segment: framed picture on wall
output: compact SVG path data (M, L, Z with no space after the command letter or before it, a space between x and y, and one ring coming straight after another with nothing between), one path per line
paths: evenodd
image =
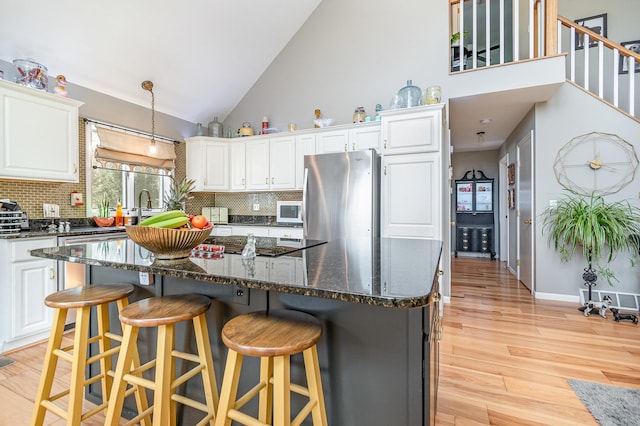
M628 74L629 68L630 58L622 55L619 55L619 74ZM624 47L636 53L640 53L640 40L631 41L621 42L620 44ZM634 72L640 72L640 61L635 59Z
M574 22L598 34L603 37L607 37L607 13L599 15L578 19L577 18ZM575 48L577 50L583 49L584 39L584 35L576 33ZM597 46L598 42L593 40L590 37L589 42L589 47Z

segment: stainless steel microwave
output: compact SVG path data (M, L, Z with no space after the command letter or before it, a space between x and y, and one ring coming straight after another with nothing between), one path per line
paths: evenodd
M302 224L302 201L298 200L287 200L285 201L277 201L277 212L276 219L277 223L282 224Z

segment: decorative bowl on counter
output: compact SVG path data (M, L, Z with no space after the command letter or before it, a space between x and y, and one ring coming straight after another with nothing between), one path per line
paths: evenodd
M145 248L154 254L156 259L165 260L171 260L184 258L188 258L192 249L206 240L212 231L212 227L204 229L196 229L184 230L168 228L160 228L148 226L126 225L125 228L129 238L139 245Z
M100 227L109 227L113 225L116 218L112 217L101 217L93 216L93 219L96 224Z

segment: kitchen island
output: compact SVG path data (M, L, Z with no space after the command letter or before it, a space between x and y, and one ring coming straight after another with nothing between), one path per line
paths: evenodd
M323 334L318 347L329 424L354 426L423 425L434 424L438 371L439 310L438 275L442 243L431 240L378 238L338 240L279 256L259 256L249 263L236 254L209 257L202 254L182 261L164 262L155 260L151 253L127 239L32 250L34 256L87 264L87 283L127 282L138 286L132 300L157 295L199 293L213 297L213 305L207 315L216 374L220 386L227 351L220 338L220 331L225 322L238 314L265 309L294 309L313 314L323 323ZM248 390L257 376L258 363L248 359L241 381L240 392ZM141 337L140 352L143 359L155 351L155 334L144 329ZM178 328L178 345L187 348L195 343L186 328ZM292 358L292 378L304 384L301 358ZM180 425L193 424L189 408L180 410ZM153 274L152 285L140 285L140 272ZM99 389L92 388L86 397L100 399ZM197 393L196 384L183 391L189 394ZM299 409L302 402L294 399L292 409Z

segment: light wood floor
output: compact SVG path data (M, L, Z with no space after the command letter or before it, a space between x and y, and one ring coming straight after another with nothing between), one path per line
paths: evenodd
M532 299L528 290L507 271L504 263L482 259L454 258L452 262L452 300L444 309L444 327L441 345L437 425L598 425L574 393L567 381L571 378L633 388L640 388L640 326L629 322L615 322L610 313L607 319L593 315L585 317L575 304Z
M444 306L444 326L440 357L440 374L437 424L442 426L457 425L597 425L595 421L570 388L566 379L573 378L620 386L640 388L640 326L627 322L616 323L611 317L604 319L598 316L584 317L575 304L534 300L527 289L516 281L502 263L484 259L452 258L452 303ZM17 362L0 370L0 426L20 426L28 424L38 383L46 342L6 354ZM60 389L68 380L69 368L67 362L60 362L55 385ZM64 421L49 413L45 425L63 425ZM100 413L84 425L102 425L104 417ZM331 425L336 426L362 426L358 425Z

